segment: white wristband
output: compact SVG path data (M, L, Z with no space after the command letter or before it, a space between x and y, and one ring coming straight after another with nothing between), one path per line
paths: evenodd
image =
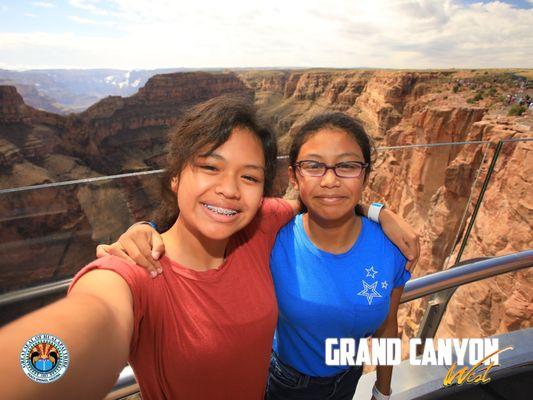
M384 205L380 203L374 202L369 206L368 213L368 218L374 222L378 223L379 225L379 215Z
M389 400L390 396L391 395L386 395L380 392L378 388L374 385L372 392L373 397L377 400Z

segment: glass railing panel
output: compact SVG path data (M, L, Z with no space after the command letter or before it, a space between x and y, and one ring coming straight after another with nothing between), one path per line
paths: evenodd
M0 293L62 279L73 276L79 268L92 260L95 255L95 246L99 243L108 243L114 240L130 225L137 220L148 218L158 202L159 194L159 175L153 174L113 179L101 180L9 192L0 194L0 234L2 238L0 242Z
M489 167L483 177L484 181L490 172L491 175L484 190L480 190L477 197L482 196L479 208L473 210L476 214L473 222L469 218L461 240L465 240L469 224L471 228L461 255L461 260L505 255L531 249L533 248L533 210L531 180L533 173L533 140L516 140L502 142L491 172ZM532 326L530 307L533 290L533 270L529 268L467 285L458 289L450 302L438 331L439 335L452 334L460 334L473 337L504 333ZM452 257L456 259L462 247L458 244ZM462 326L468 322L468 328Z
M479 194L482 198L474 221L468 220L472 227L470 233L465 229L466 239L466 244L461 255L461 260L479 257L499 256L533 248L533 193L531 183L533 172L533 139L517 139L510 141L503 141L497 155L492 171L488 171L483 177L485 181L487 173L491 174L484 191Z

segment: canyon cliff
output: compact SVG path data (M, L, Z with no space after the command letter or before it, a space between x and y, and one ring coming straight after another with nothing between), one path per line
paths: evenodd
M531 138L532 116L508 117L502 96L519 89L519 82L506 74L457 71L278 70L217 73L179 73L155 76L135 95L125 98L116 96L103 99L82 113L62 116L34 109L26 105L13 87L0 86L0 189L161 168L164 155L165 134L186 107L224 93L237 93L254 99L261 116L272 123L279 135L280 153L285 154L294 130L313 114L324 111L342 111L359 118L376 143L375 169L369 180L364 200L381 200L408 220L419 232L421 239L421 258L413 272L415 278L453 265L498 140ZM153 174L85 185L80 184L35 191L29 190L6 194L0 208L2 251L1 290L6 291L70 276L93 257L96 242L112 240L132 222L147 216L158 200L157 180ZM532 142L514 141L504 144L462 259L505 254L531 248L533 207L531 202ZM439 332L443 336L482 336L530 326L532 318L532 272L525 270L466 286L458 290L451 302ZM402 305L400 323L404 337L416 335L426 299ZM465 142L476 142L471 144L413 148L400 147L413 144ZM280 170L277 194L282 194L286 186L285 163ZM485 91L481 99L470 100L479 91Z

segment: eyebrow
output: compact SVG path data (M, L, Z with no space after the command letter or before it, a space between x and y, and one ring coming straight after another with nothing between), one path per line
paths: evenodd
M347 153L342 153L336 156L338 158L349 156L353 156L359 159L362 157L358 154L353 152L345 152ZM305 156L310 157L323 158L323 156L319 154L312 153Z
M214 152L210 153L207 153L198 155L198 157L203 158L207 158L209 157L214 158L221 161L228 161L224 157L219 154L218 154ZM265 167L259 166L261 165L251 164L247 164L243 166L246 168L256 169L261 171L265 171Z

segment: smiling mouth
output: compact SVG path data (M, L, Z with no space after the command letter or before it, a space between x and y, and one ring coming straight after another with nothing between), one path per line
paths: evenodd
M335 203L343 200L347 197L343 196L317 196L317 199L325 203Z
M205 203L201 203L203 207L204 207L213 212L220 215L228 216L232 216L237 214L241 211L237 210L218 207Z

